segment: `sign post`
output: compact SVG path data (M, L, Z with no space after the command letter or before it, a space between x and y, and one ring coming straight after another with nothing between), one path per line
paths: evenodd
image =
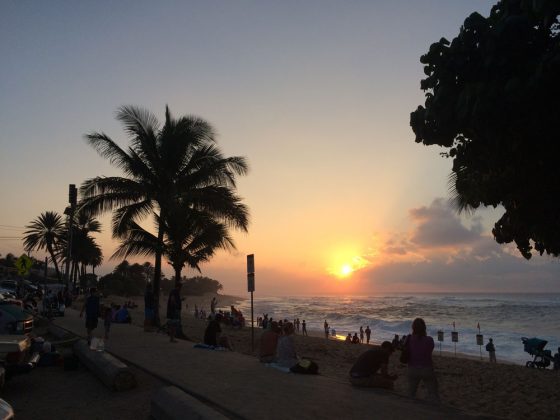
M483 343L483 336L480 332L480 325L478 322L477 326L478 330L478 334L476 336L476 341L478 346L479 344L480 354L480 360L482 360L482 350L481 350Z
M440 357L442 354L442 343L444 340L444 332L443 330L439 330L437 333L438 343L439 341L440 353Z
M253 297L253 293L255 289L255 273L254 254L249 254L251 255L247 255L247 272L248 290L251 295L251 340L252 350L254 353L254 314Z

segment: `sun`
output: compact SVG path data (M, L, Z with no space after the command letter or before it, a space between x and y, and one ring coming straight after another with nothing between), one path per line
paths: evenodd
M346 277L350 275L353 271L353 270L352 266L348 264L344 264L340 269L340 276L342 277Z

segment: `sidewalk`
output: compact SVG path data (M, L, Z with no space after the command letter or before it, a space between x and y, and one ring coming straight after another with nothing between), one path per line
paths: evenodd
M287 374L265 366L253 357L236 353L195 349L190 341L169 342L168 337L162 334L144 332L141 328L128 324L112 324L110 338L105 344L105 350L127 363L136 366L157 377L174 385L230 418L245 419L372 419L470 419L477 418L450 408L431 405L379 390L354 388L343 377L338 380L317 375L305 375ZM66 309L66 317L56 318L55 324L80 336L85 336L85 322L74 309ZM95 333L98 337L102 334L103 326L101 321Z

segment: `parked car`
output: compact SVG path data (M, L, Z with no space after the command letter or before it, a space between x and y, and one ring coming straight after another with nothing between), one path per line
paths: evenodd
M18 335L26 335L32 332L33 326L33 317L29 312L25 311L22 307L12 304L8 301L0 301L0 335L9 335L13 334Z
M18 285L17 281L11 280L4 280L0 281L0 289L4 289L7 291L16 295L18 287Z
M11 420L15 418L14 411L12 407L9 403L2 399L0 399L0 420Z

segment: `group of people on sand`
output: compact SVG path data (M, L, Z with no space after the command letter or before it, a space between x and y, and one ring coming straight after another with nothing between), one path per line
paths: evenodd
M276 322L280 329L285 325L289 323L288 319L274 321L272 317L267 314L263 314L263 316L257 318L257 326L266 330L272 328L272 323ZM294 329L293 333L300 333L300 327L301 329L301 334L304 336L308 336L306 320L302 320L301 323L299 318L294 318L292 325Z
M347 336L346 337L345 342L349 344L364 344L364 335L366 344L370 344L371 334L371 330L369 326L367 326L365 330L364 330L363 326L360 326L359 333L359 337L357 332L356 331L352 337L352 333L349 332Z
M277 322L271 319L270 323L261 335L259 345L259 360L263 363L273 363L279 368L296 373L318 373L318 366L313 361L301 358L297 354L293 336L296 328L293 323L286 320Z
M428 394L428 401L439 402L438 384L433 365L432 356L434 345L434 339L427 335L426 324L422 318L416 318L412 324L412 334L407 336L401 354L400 361L408 365L407 377L408 381L408 395L415 398L420 381L424 384ZM384 341L381 346L370 349L361 354L350 370L350 383L355 386L364 387L375 387L389 389L393 389L393 383L397 379L397 375L391 375L388 371L389 360L395 349L392 343L388 341Z

